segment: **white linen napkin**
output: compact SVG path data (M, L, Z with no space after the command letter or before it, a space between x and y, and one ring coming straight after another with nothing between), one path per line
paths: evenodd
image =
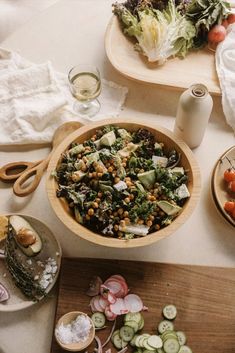
M232 127L235 133L235 24L228 26L227 35L223 42L222 42L217 46L215 58L216 58L216 68L219 80L222 93L222 105L225 117L228 124Z
M54 71L50 62L38 65L31 63L16 53L0 48L0 145L19 144L47 143L51 141L55 130L64 122L74 120L78 120L84 123L84 119L80 119L73 110L75 100L70 91L66 75ZM100 120L109 117L114 117L118 115L124 103L128 90L112 82L102 79L102 90L99 99L101 106L100 112L93 118L88 120Z

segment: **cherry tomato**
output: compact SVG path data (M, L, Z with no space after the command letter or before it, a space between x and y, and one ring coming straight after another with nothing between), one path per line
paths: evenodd
M224 210L227 212L232 214L235 209L235 202L233 201L228 201L226 202L225 202L224 206Z
M235 192L235 180L231 181L230 181L228 185L228 189L233 192Z
M229 24L227 19L224 19L221 24L224 28L225 27L226 30Z
M215 25L208 33L208 41L214 43L218 43L224 40L226 36L226 30L224 26L220 25Z
M235 179L235 169L231 168L230 168L226 170L225 169L224 176L224 180L228 182L234 181Z
M227 20L228 24L231 24L235 22L235 13L231 13L227 18Z

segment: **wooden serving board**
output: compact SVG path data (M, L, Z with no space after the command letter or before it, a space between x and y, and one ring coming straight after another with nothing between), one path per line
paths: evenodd
M145 321L143 332L156 333L156 329L162 318L162 308L169 303L175 304L179 312L174 322L176 330L183 330L188 338L188 344L195 353L235 353L235 269L179 265L113 260L91 259L67 259L63 259L57 309L55 323L65 313L76 310L91 313L88 305L90 299L85 293L92 276L99 276L104 280L113 274L120 274L125 277L130 289L130 293L138 294L149 309L143 313ZM103 343L109 334L112 323L108 323L108 328L98 331L98 335ZM58 345L53 337L51 352L56 353L64 352ZM105 348L104 353L109 347L113 353L117 352L110 342ZM120 316L117 325L121 326L122 321ZM89 353L93 352L93 347L88 348ZM132 352L131 348L127 351Z
M206 48L202 50L192 51L183 59L175 58L171 58L163 65L159 65L156 63L149 63L146 57L134 50L135 41L132 40L124 35L118 20L115 14L111 19L106 30L105 41L105 45L106 53L113 67L128 78L148 83L160 85L180 89L186 89L193 84L198 83L205 84L212 95L221 95L221 91L216 71L215 60L215 53Z

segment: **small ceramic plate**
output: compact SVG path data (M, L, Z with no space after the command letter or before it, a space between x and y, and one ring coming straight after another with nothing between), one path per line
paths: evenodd
M23 215L17 214L25 219L36 231L40 235L42 242L43 246L41 252L37 255L33 257L26 257L22 252L22 261L28 261L33 266L42 267L38 271L39 275L43 272L44 268L40 264L45 264L49 257L56 260L57 270L53 277L53 280L46 289L46 294L48 294L54 285L57 279L59 273L62 253L60 245L55 237L49 228L43 223L37 219L30 216ZM9 272L5 263L4 259L0 259L0 282L9 290L10 298L5 302L0 303L0 312L8 312L17 311L31 306L37 303L37 302L29 300L16 286ZM4 242L0 242L0 248L4 248ZM40 300L44 298L42 297Z
M211 183L212 195L216 205L221 214L229 221L229 223L235 226L235 220L224 210L224 206L225 202L231 199L235 199L235 195L228 192L227 185L227 184L224 180L223 175L225 170L231 167L229 160L233 163L233 164L235 168L235 146L233 146L222 155L218 160L214 168L212 175Z

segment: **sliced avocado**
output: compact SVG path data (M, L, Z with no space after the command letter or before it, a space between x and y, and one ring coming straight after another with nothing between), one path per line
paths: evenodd
M184 168L182 167L175 167L171 169L170 168L170 172L174 174L183 175L184 175Z
M182 208L176 205L174 205L169 202L164 200L161 200L157 202L157 204L166 214L170 216L178 214L181 210Z
M129 157L131 153L136 151L139 147L139 145L137 144L135 144L131 142L127 144L127 146L120 150L118 152L119 155L124 158Z
M78 145L70 149L69 152L71 155L75 155L85 151L85 147L81 144Z
M29 256L29 257L37 255L41 250L42 248L42 242L40 237L38 234L24 218L16 215L9 218L9 221L11 225L15 231L16 235L23 229L27 230L32 232L35 237L35 242L32 244L26 247L19 243L19 242L15 236L15 240L18 246L22 251L25 255Z
M118 129L118 133L121 138L125 140L130 141L132 140L131 134L125 129L121 128L123 129Z
M97 162L99 159L99 152L97 151L86 155L87 161L87 166L90 166L93 162Z
M108 146L112 146L116 140L116 137L114 131L111 131L103 135L100 139L100 145Z
M141 183L148 189L150 189L154 184L156 180L155 170L151 170L143 173L139 173L137 176Z

